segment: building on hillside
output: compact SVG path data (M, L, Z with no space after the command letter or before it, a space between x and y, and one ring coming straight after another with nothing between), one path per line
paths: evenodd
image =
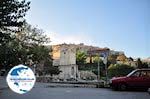
M129 65L133 67L137 68L137 61L133 59L130 57L129 58L127 57L123 54L122 54L118 56L116 60L117 60L117 64L124 64Z
M149 68L150 68L150 56L149 58L144 59L141 61L147 63Z
M93 63L93 60L95 56L97 56L101 58L107 57L109 55L110 51L110 49L108 48L100 48L96 49L92 49L88 50L87 54L88 58L87 61L88 59L88 63Z
M137 68L137 61L133 59L129 58L127 58L125 64L129 65L133 67Z
M123 54L119 55L118 56L116 60L118 65L119 64L124 64L126 61L127 57Z
M76 46L76 50L80 50L81 52L85 52L87 54L88 51L90 50L94 50L99 49L99 47L93 46L85 45L82 43L75 45Z
M122 51L118 51L110 50L110 55L121 55L125 53Z

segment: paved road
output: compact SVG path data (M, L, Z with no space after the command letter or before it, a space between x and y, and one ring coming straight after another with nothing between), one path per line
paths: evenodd
M7 83L6 82L6 78L5 77L1 77L0 75L0 90L8 87Z
M25 94L21 95L17 94L13 92L8 88L7 87L6 83L0 79L0 86L1 84L0 93L0 99L150 99L150 95L146 92L128 92L130 91L123 92L113 91L109 89L99 88L57 88L45 87L49 84L40 83L36 83L35 87L29 92ZM3 88L1 87L6 86Z
M109 89L105 89L99 88L101 89L95 88L49 88L45 88L41 86L42 87L36 87L34 88L29 92L25 94L21 95L17 94L13 92L9 89L5 89L1 90L0 95L0 99L150 99L150 95L146 92L119 92L113 91Z

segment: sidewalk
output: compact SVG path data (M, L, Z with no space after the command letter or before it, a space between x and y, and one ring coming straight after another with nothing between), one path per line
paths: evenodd
M0 76L0 90L2 90L8 88L8 86L6 82L6 77L4 77Z

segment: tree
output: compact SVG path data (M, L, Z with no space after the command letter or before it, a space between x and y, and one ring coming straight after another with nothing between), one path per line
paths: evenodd
M148 63L144 62L142 65L143 68L148 68Z
M125 76L133 70L134 70L134 67L130 66L131 65L121 64L111 64L108 69L108 73L109 77L123 76Z
M93 63L97 63L102 61L102 60L97 54L94 58L93 56Z
M16 33L16 37L22 44L29 45L41 45L45 43L49 43L50 42L50 38L45 35L43 30L36 27L34 27L31 25L25 22L21 28L20 29L21 31Z
M19 31L19 27L22 26L22 25L25 21L24 17L26 13L29 9L30 2L26 2L25 0L20 1L18 0L0 0L0 52L1 50L0 55L0 65L5 66L5 67L10 65L11 63L16 64L20 61L19 60L17 56L16 58L17 54L17 51L19 50L14 49L14 44L15 46L17 42L13 40L15 39L13 35L14 34L18 31ZM17 48L16 45L15 47Z
M47 47L42 45L38 46L39 45L33 45L29 50L29 51L28 55L30 55L30 59L32 59L35 63L35 61L40 62L42 60L46 60L51 59L50 52L51 52L51 48L47 48Z
M105 64L104 64L102 59L97 55L93 57L93 64L91 63L90 62L91 66L95 66L97 68L92 69L93 73L97 75L98 75L98 66L99 64L100 74L102 77L104 75L103 71L105 70Z
M52 76L54 73L55 75L60 73L60 71L58 67L56 67L52 66L52 60L50 52L51 53L52 51L50 46L48 49L48 47L41 45L36 45L30 49L29 54L31 55L30 58L33 62L34 63L38 64L37 65L37 66L36 70L38 74L42 75L46 74L50 74Z
M0 0L0 45L4 44L10 41L11 37L11 32L16 32L18 29L18 27L22 26L23 22L24 24L25 19L23 19L23 18L30 7L29 8L30 2L26 2L25 0L20 1L18 0Z
M54 66L52 66L52 64L51 60L46 60L44 64L44 73L46 74L50 74L51 76L56 75L57 75L61 72L58 67Z
M141 59L139 57L137 60L137 68L142 68L143 67L142 64L143 66Z
M80 51L81 50L77 50L76 55L76 62L78 65L85 64L86 60L86 58L87 58L85 53Z

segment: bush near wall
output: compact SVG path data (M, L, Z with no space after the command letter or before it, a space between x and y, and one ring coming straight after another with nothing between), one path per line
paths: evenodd
M130 66L131 65L121 64L111 64L108 68L108 74L110 78L114 77L125 76L133 70L134 70L134 67Z

